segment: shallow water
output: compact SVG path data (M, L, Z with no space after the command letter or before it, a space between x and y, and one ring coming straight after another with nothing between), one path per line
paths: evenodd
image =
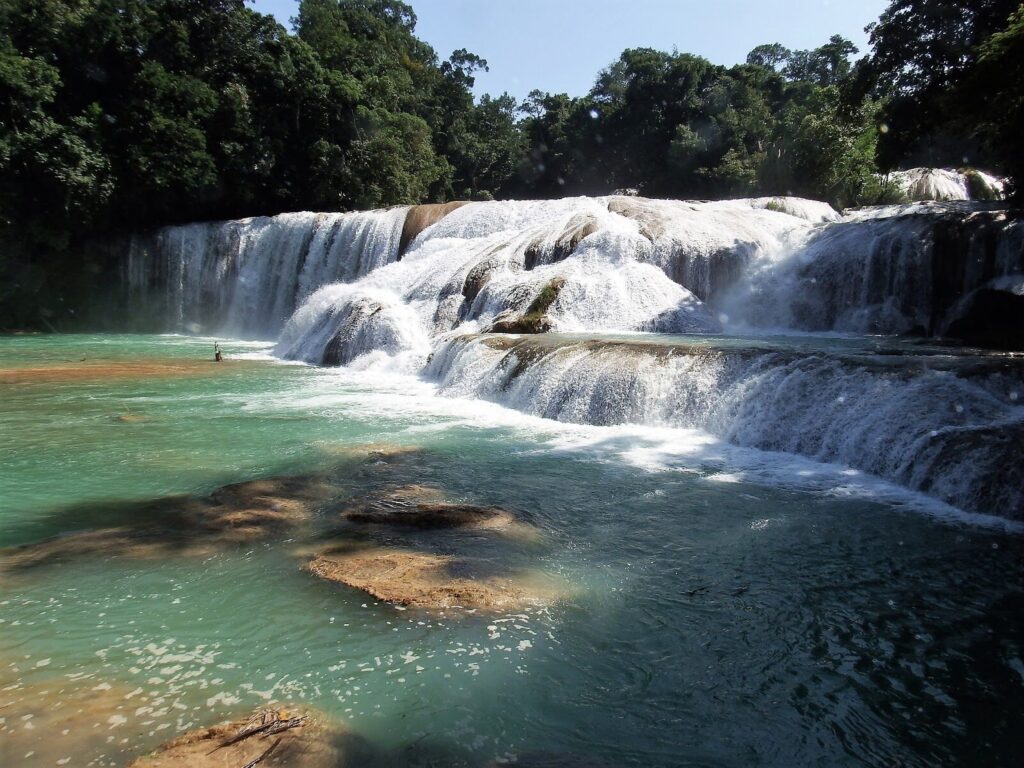
M1018 725L1024 712L1024 581L1020 533L966 515L949 516L924 498L838 467L728 445L693 430L566 425L527 416L489 403L436 396L433 385L411 377L280 364L267 358L267 343L228 343L226 364L199 363L211 353L207 340L163 336L20 336L0 339L0 547L28 543L48 535L126 522L135 503L174 494L207 494L225 483L280 474L326 473L349 495L412 482L440 486L453 498L506 507L542 531L537 542L469 542L488 557L542 572L569 585L566 598L551 606L500 616L395 609L354 590L319 582L301 570L301 539L270 540L194 558L141 561L95 558L70 561L0 580L0 766L123 764L179 731L249 710L269 699L303 701L341 718L358 738L355 763L479 766L538 753L575 756L614 765L1016 764L1024 741ZM353 458L353 448L383 442L421 449L386 466ZM76 695L91 703L84 716L54 725L44 702ZM44 704L33 718L22 715L26 696Z

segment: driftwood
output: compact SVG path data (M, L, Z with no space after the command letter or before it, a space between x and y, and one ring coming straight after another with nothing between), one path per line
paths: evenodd
M304 725L309 716L302 716L285 719L281 717L279 712L272 710L264 710L252 716L247 722L235 735L221 743L208 754L233 745L255 735L265 738ZM254 762L244 768L255 765L270 753L270 749Z
M270 747L257 757L242 767L245 768L254 768L266 758L278 747L281 742L283 737L279 737Z
M279 720L271 724L264 733L260 734L262 739L290 729L303 726L308 718L306 715L285 720Z

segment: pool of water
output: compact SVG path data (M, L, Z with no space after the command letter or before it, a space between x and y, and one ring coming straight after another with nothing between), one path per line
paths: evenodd
M91 555L0 580L0 765L123 765L181 730L249 711L267 700L304 702L340 719L353 735L353 762L371 765L484 765L544 758L600 765L1015 765L1024 746L1024 578L1020 532L965 516L944 516L923 500L845 469L727 445L689 430L567 425L529 417L493 404L437 396L431 383L403 375L320 369L275 362L261 342L226 343L227 362L214 365L209 341L179 336L9 336L0 340L0 548L32 543L48 536L129 522L136 503L177 494L201 495L243 479L302 473L328 474L345 496L412 482L439 487L453 499L504 507L540 530L533 542L474 543L486 556L532 568L568 586L561 601L505 614L401 610L353 589L320 582L301 569L304 540L287 536L191 557L143 561ZM409 458L385 467L351 459L364 445L414 446ZM86 703L75 718L47 718L47 703L78 696ZM28 694L38 702L35 716L21 714Z

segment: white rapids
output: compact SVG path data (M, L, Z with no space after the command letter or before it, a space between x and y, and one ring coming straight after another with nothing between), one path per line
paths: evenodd
M445 394L489 399L531 414L586 424L639 424L700 429L737 445L796 454L861 469L965 509L1024 519L1024 421L1022 369L994 357L978 365L935 365L936 354L884 359L866 352L858 360L821 350L742 351L720 334L806 333L939 334L972 291L988 287L1015 291L1024 281L1024 225L994 203L948 202L869 208L840 214L824 203L785 197L693 203L614 196L543 201L476 202L459 207L417 233L402 247L408 208L349 214L289 214L268 218L167 228L148 238L136 238L126 262L126 282L133 305L146 308L162 330L275 339L278 358L426 376ZM704 334L709 344L664 340L664 334ZM546 332L512 345L509 332ZM634 346L608 336L643 333Z

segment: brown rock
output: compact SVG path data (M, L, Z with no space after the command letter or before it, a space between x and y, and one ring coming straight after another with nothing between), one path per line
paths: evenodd
M406 250L413 240L424 230L436 223L455 210L469 203L466 201L453 201L445 204L430 204L413 206L408 210L404 224L399 247L399 259L405 254Z
M72 533L17 547L0 550L0 572L13 573L83 557L115 556L136 559L161 559L173 556L205 556L221 546L244 543L295 529L311 519L314 508L338 491L320 478L299 476L263 479L225 486L206 498L174 497L127 506L124 511L125 525Z
M557 299L565 284L564 278L556 277L551 279L534 299L527 309L525 313L518 317L510 315L499 315L488 331L492 333L513 334L541 334L550 331L552 325L547 313Z
M53 667L37 668L37 658L26 659L19 653L16 661L0 660L0 765L5 768L45 766L125 765L132 757L160 743L155 730L163 724L188 714L179 710L172 715L166 709L169 703L157 694L90 674L70 679L66 673L49 672Z
M588 214L580 214L571 218L561 233L555 238L553 243L549 240L541 240L533 243L526 248L524 255L524 266L526 270L531 270L542 263L554 263L564 260L573 254L581 241L600 229L597 219Z
M55 537L31 544L0 550L0 572L14 573L27 571L34 568L66 562L85 557L118 557L130 559L163 559L174 556L198 556L210 554L215 548L209 543L168 535L159 532L125 528L110 528L93 531L87 531Z
M263 479L225 486L210 496L212 503L193 516L197 526L221 534L220 538L245 539L258 538L273 532L293 527L309 520L315 507L337 493L337 489L319 477L298 476Z
M341 444L322 442L316 444L319 450L333 457L348 460L355 460L367 463L394 463L406 458L419 455L423 452L422 447L389 443Z
M342 730L328 723L324 716L310 710L286 707L261 709L248 718L188 732L161 746L153 752L130 763L129 768L244 768L248 766L288 766L296 768L333 768L341 763L343 757L341 745Z
M97 382L137 380L220 374L238 370L239 366L251 366L247 361L236 362L226 366L215 366L204 360L187 360L173 358L165 360L152 359L141 361L101 360L0 369L0 385L46 384L72 382Z
M637 221L639 225L641 235L653 242L663 235L665 228L661 215L649 205L645 204L645 200L641 198L625 197L613 197L608 204L609 211Z
M462 293L464 300L464 306L470 307L489 282L491 278L491 274L497 265L491 261L484 261L477 264L468 272L463 284Z
M141 423L147 421L147 417L140 414L134 414L130 413L116 416L115 421L122 423Z
M406 606L428 609L464 608L489 612L520 609L527 606L549 603L556 599L556 593L549 585L535 584L525 577L514 578L474 574L476 564L449 556L378 547L363 549L342 546L324 550L305 566L308 571L321 578L361 590L380 600Z

